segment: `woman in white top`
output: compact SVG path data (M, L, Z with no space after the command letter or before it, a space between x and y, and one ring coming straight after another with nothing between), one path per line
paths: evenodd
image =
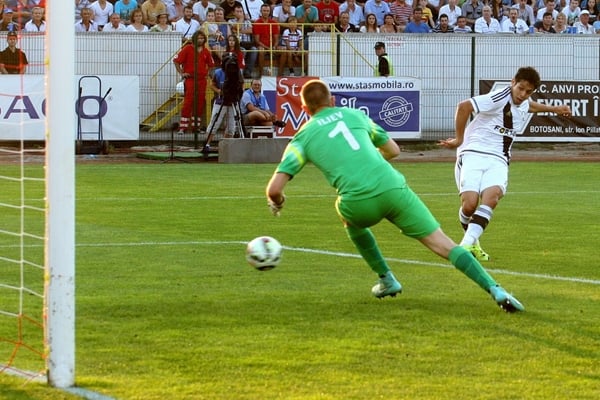
M380 32L379 28L377 24L377 20L375 14L370 13L366 15L365 22L366 20L365 25L361 26L360 28L360 32L364 33L373 32L378 33Z
M127 32L149 32L149 30L147 26L142 23L143 18L143 14L141 10L139 9L135 9L131 14L131 21L130 25L127 26Z

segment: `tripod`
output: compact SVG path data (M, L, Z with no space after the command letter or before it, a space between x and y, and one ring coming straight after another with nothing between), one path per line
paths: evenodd
M223 99L221 104L214 104L213 107L219 107L216 114L212 117L209 125L207 129L207 134L206 139L202 148L202 153L206 161L209 156L211 141L214 135L215 129L218 129L221 125L224 119L228 117L227 113L232 112L234 120L233 137L245 138L247 136L244 124L243 123L241 109L239 99L234 101L228 106Z
M173 161L178 161L187 162L187 161L179 157L175 157L174 142L174 132L179 129L179 124L176 122L171 125L170 136L171 134L170 147L170 153L168 158L162 161L165 163Z

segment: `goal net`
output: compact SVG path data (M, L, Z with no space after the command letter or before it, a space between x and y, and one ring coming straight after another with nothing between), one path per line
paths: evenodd
M32 73L9 75L1 75L0 96L0 164L0 305L0 372L23 375L29 378L41 377L53 386L66 388L74 385L75 284L74 273L74 201L75 84L74 75L74 8L72 2L49 0L45 12L46 27L44 57L40 60L31 60L27 71L36 71L34 63L43 66L45 80L37 80L42 83L31 87ZM40 150L30 140L32 131L41 128L45 138ZM28 33L18 32L17 47L23 44ZM8 35L2 32L0 38L4 44L8 43ZM41 104L35 104L30 99L42 97ZM22 48L26 55L29 49Z

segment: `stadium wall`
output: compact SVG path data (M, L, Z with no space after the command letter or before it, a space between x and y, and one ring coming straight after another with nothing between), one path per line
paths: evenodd
M376 58L373 48L374 42L383 41L392 60L396 76L416 77L422 80L421 98L422 130L424 140L433 140L445 137L453 128L453 117L457 101L479 93L479 80L509 80L519 66L530 65L537 67L543 80L572 81L600 81L600 35L540 35L524 36L510 35L430 34L424 35L406 34L388 35L359 33L339 35L328 33L314 33L309 37L309 74L313 76L372 76ZM140 122L174 93L178 78L171 61L181 44L180 35L176 33L77 33L76 38L76 58L75 73L79 75L139 75ZM18 46L26 52L29 60L28 74L44 74L44 35L22 33Z

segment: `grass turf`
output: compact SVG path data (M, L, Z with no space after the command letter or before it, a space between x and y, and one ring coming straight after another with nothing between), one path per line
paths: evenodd
M373 228L382 249L405 290L395 299L376 300L369 294L376 277L356 254L333 210L334 194L314 167L309 166L287 186L288 200L280 218L271 217L264 198L264 187L274 167L270 165L169 164L77 165L77 385L119 399L437 399L445 397L467 399L597 399L600 394L599 349L600 339L600 275L596 266L598 221L597 209L599 163L530 163L513 164L508 194L501 202L481 243L494 259L484 266L526 305L526 313L513 315L503 313L485 293L460 273L385 222ZM396 164L441 222L446 232L457 240L462 236L457 220L458 202L451 163ZM264 233L278 238L286 247L281 265L273 271L257 272L244 263L244 242ZM11 400L75 398L38 385L0 374L0 399L6 392ZM0 338L5 335L6 322L1 321Z

